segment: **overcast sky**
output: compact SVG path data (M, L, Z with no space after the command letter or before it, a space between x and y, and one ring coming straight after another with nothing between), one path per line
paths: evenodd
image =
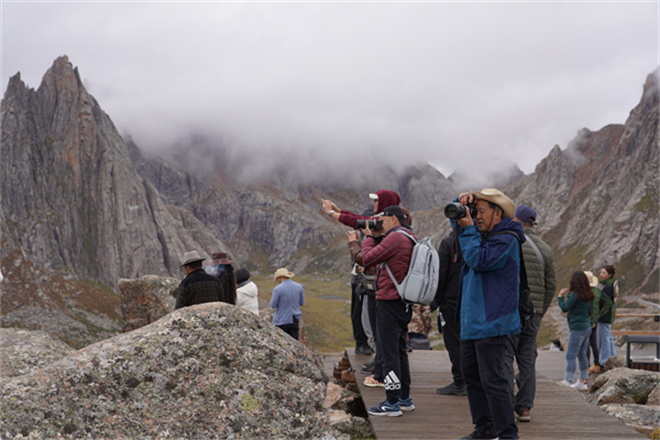
M516 163L529 174L556 144L563 149L582 127L595 131L610 123L623 123L640 98L645 77L659 66L659 13L657 0L633 2L561 1L455 2L34 2L1 0L1 58L2 96L10 77L20 71L23 81L35 90L54 59L63 54L77 67L86 87L123 134L130 134L143 151L165 148L194 131L254 153L255 160L266 161L294 150L328 168L378 154L397 164L426 160L448 176L453 170L490 168L501 157Z

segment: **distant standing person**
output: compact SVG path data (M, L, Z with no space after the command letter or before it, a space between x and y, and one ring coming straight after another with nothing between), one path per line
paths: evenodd
M233 262L225 252L217 252L212 255L212 263L205 268L206 272L219 278L223 286L225 293L232 304L236 304L236 284L233 265L232 267Z
M248 270L244 268L240 268L235 273L237 288L237 301L236 305L259 316L258 295L258 289L255 283L250 280L250 274Z
M534 307L534 314L526 323L519 334L509 335L507 349L507 374L511 381L511 388L516 419L520 422L531 422L530 410L533 408L536 389L535 364L538 355L536 341L542 319L555 297L556 279L553 250L535 233L537 214L534 209L526 205L521 205L516 208L515 219L522 224L526 240L522 245L523 256L530 294ZM518 367L518 373L514 378L514 370L513 365L514 357ZM514 394L514 381L518 387L518 392Z
M558 299L559 306L562 311L567 312L567 318L569 329L569 339L566 351L566 365L565 376L561 384L582 391L587 389L588 372L587 349L589 336L591 332L590 317L593 305L594 294L585 273L581 271L575 271L570 279L569 288L564 288L560 291ZM576 358L579 363L579 378L573 384L576 368Z
M604 365L609 358L616 355L616 349L611 329L611 326L614 320L616 307L615 304L618 297L619 291L618 281L614 278L615 270L614 265L606 265L599 271L599 276L602 286L602 290L601 303L607 302L611 302L611 306L608 311L605 306L602 307L597 326L598 338L599 360L600 365Z
M180 267L184 268L185 272L185 277L173 293L176 298L175 310L189 306L202 303L220 301L229 302L223 290L222 285L217 277L206 273L202 267L203 258L195 251L184 253L183 261Z
M294 275L285 268L278 268L274 275L274 279L280 284L274 288L270 305L275 311L273 318L273 324L297 340L299 339L299 322L302 316L300 307L305 304L303 287L300 284L291 280Z
M463 379L461 368L460 321L456 313L459 300L459 281L464 262L458 240L459 228L455 227L449 235L442 240L438 249L440 264L438 287L435 298L431 305L431 309L439 308L438 321L438 331L442 332L445 347L449 355L453 382L436 390L437 394L443 395L466 396L465 383ZM444 325L441 324L444 318Z
M593 356L593 365L590 365L588 369L588 375L601 373L602 366L599 361L598 335L597 328L600 315L600 309L602 293L599 286L600 284L598 278L589 271L584 271L589 281L595 296L593 302L592 312L590 316L591 332L587 349L587 360L590 364L590 356ZM606 310L610 310L608 306Z

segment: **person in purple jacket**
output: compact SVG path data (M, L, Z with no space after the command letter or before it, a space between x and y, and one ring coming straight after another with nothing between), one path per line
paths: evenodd
M397 282L401 283L408 272L414 244L410 238L398 231L402 230L414 236L410 230L408 214L399 206L389 206L383 210L380 216L385 237L378 243L374 240L372 232L368 225L363 231L365 237L362 243L362 261L365 267L379 266L376 278L376 300L377 352L382 363L386 394L386 400L377 406L368 408L369 414L376 416L401 416L403 411L411 411L415 409L410 394L410 384L411 380L407 352L407 326L411 319L412 309L402 300L392 279L382 266L386 263Z

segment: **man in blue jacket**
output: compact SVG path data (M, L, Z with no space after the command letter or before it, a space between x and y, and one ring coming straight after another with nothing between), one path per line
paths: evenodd
M459 226L459 241L465 264L462 271L460 313L462 369L473 423L476 429L463 439L518 439L518 431L515 420L508 377L505 372L507 336L520 332L521 325L518 311L520 250L519 241L525 241L521 225L513 220L515 216L515 204L498 189L489 188L484 190L461 194L458 199L461 204L473 207L473 215L468 208L464 217L454 220ZM497 234L503 231L510 231L515 234L506 233Z
M273 290L270 306L275 309L273 320L273 324L281 329L295 339L299 340L299 324L302 314L300 308L305 303L304 292L302 285L291 280L294 275L285 268L278 268L274 275L274 280L279 283Z

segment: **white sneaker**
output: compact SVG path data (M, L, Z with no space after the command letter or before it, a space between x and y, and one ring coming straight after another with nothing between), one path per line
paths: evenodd
M568 387L572 387L572 384L569 382L565 380L563 380L559 383L562 385Z
M575 389L579 391L584 391L588 390L588 385L580 381L578 381L571 385L570 384L571 388Z

